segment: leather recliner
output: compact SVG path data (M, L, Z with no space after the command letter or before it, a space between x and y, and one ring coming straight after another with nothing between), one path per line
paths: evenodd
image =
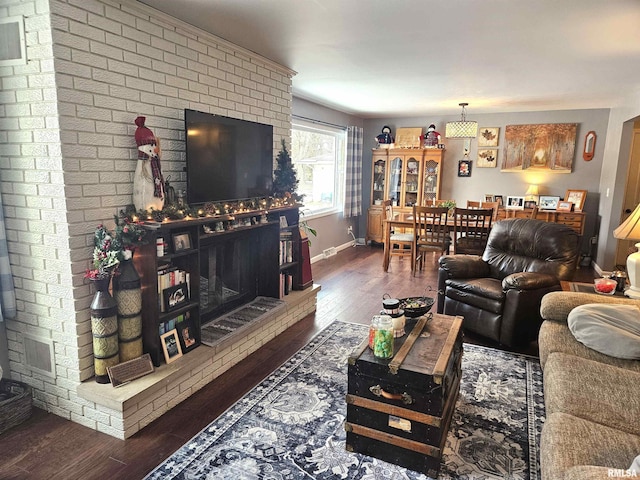
M437 313L462 316L464 329L488 338L509 347L528 342L536 338L542 321L539 311L542 297L548 292L561 290L560 280L570 280L576 268L579 252L579 237L573 229L565 225L530 219L508 219L495 223L489 235L487 245L482 255L443 255L439 261Z

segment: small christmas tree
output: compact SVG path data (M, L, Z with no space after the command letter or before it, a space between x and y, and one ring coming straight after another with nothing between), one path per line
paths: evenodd
M273 195L276 197L283 197L289 194L297 202L301 201L303 196L296 193L299 182L296 171L293 167L290 155L286 147L285 139L282 139L282 148L278 154L277 159L277 166L274 173L273 190Z

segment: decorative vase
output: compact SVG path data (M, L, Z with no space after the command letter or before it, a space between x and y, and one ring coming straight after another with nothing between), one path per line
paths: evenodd
M119 268L119 274L114 277L113 284L114 295L117 306L119 349L120 361L123 362L140 357L143 353L141 312L142 308L141 287L140 279L132 259L120 261Z
M109 292L110 276L92 279L96 290L90 307L91 323L91 327L93 339L93 344L95 379L97 383L109 383L109 378L107 368L119 364L117 305L115 300Z

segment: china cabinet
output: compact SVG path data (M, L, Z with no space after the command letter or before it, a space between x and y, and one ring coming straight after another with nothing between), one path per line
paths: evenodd
M441 171L444 154L444 149L430 149L373 149L372 154L371 204L368 210L368 220L366 241L382 242L383 227L382 223L384 214L382 204L383 200L391 200L394 211L410 211L414 205L426 205L440 198Z

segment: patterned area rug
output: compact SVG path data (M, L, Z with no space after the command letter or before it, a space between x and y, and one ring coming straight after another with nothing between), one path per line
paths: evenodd
M233 480L356 479L369 480L392 479L428 479L425 475L366 456L346 451L343 425L346 413L347 357L367 334L367 326L335 321L244 397L149 474L147 479L226 479ZM443 455L439 479L497 479L534 480L539 478L538 445L544 414L541 371L537 359L473 345L464 344L460 393Z

